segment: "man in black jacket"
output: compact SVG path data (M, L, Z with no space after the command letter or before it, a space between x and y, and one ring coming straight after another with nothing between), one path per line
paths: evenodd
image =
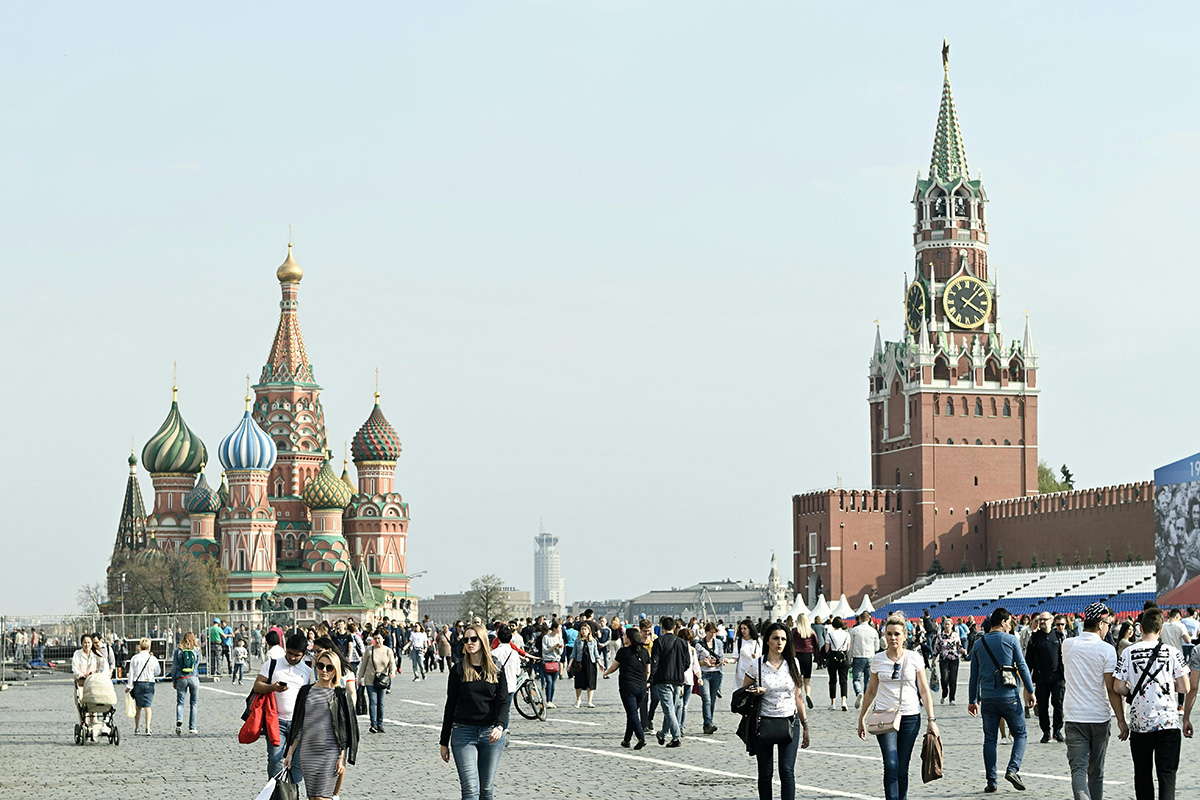
M1065 637L1065 616L1055 620L1049 612L1041 612L1038 619L1038 629L1031 636L1027 650L1026 657L1036 689L1036 701L1039 720L1043 735L1041 742L1048 743L1051 738L1051 723L1050 706L1053 706L1053 738L1059 742L1063 742L1063 702L1065 683L1061 654L1063 641ZM1054 627L1054 622L1062 620L1058 627Z
M671 740L666 747L681 747L680 713L682 709L682 693L691 661L688 645L672 633L675 620L669 616L663 616L660 621L662 633L653 643L651 658L650 685L663 710L663 725L657 736L660 745L665 743L666 733L670 732Z

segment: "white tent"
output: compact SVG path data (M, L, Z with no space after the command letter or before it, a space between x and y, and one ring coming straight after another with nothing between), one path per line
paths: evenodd
M811 615L811 613L806 604L804 603L802 595L798 593L795 598L795 600L788 614L795 620L800 614Z
M862 602L857 610L858 615L864 612L874 612L875 608L871 602L869 594L864 593Z
M820 594L816 605L812 610L812 618L820 617L823 622L827 622L832 616L831 609L826 600L824 594Z
M840 597L838 602L831 611L831 615L847 619L853 617L854 613L853 609L848 602L846 595L843 593Z

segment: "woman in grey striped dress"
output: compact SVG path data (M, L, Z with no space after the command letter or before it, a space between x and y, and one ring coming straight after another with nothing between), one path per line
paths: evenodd
M315 664L316 683L300 688L287 741L287 754L284 761L284 772L290 769L292 758L298 755L307 795L311 800L329 800L334 794L338 778L344 774L346 765L355 763L359 736L353 702L342 681L343 661L335 649L321 653Z

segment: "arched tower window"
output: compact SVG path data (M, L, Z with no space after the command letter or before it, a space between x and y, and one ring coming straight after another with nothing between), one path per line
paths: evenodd
M898 488L901 483L901 473L899 469L896 469L895 474L895 484Z
M939 191L934 197L932 204L932 216L935 218L945 218L947 215L947 204L946 197Z
M298 598L296 605L296 610L306 610L308 605L307 598Z
M952 398L948 398L946 402L946 416L954 416L954 406Z
M936 358L933 370L933 378L937 380L949 380L950 376L949 364L944 355L940 355Z
M963 416L967 416L969 412L968 409L968 401L966 397L961 398L962 414Z
M978 417L983 417L983 405L981 399L977 398L975 402L975 408L974 415Z
M1011 416L1011 403L1009 399L1005 399L1003 406L1003 417L1007 418Z
M993 417L997 416L997 406L995 398L990 398L990 416Z
M987 381L1000 382L1000 368L998 362L993 359L988 359L985 363L984 380Z

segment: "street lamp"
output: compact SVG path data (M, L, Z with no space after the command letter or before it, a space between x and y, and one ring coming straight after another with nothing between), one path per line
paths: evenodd
M125 595L126 573L124 572L120 573L121 604L121 637L122 639L126 638L125 623Z

